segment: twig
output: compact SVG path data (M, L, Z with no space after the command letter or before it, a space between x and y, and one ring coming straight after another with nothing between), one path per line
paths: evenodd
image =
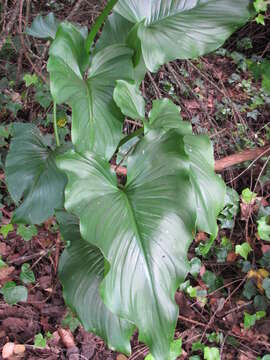
M232 182L241 176L258 160L265 155L270 152L270 145L269 145L262 148L257 148L248 150L235 154L226 157L215 161L215 171L217 172L221 172L225 170L226 169L238 164L255 159L249 166L247 169L246 169L240 174L237 177L230 181L231 182ZM127 169L120 166L118 166L116 170L117 170L117 174L125 176L127 173ZM111 166L115 169L117 167ZM265 168L266 164L264 167Z
M67 17L66 20L68 20L72 19L72 18L78 10L83 2L85 0L77 0L79 1L75 2L75 5Z
M255 184L254 186L254 190L253 191L255 191L255 189L256 189L262 175L265 170L265 169L268 164L270 160L270 156L269 155L263 166L259 174Z
M262 156L266 155L270 150L270 146L263 151L259 151L259 154L246 169L237 176L228 182L229 183L230 183L236 180L242 176L244 174L252 167L255 162L259 160ZM244 161L253 160L251 159L245 159L241 161L238 162L240 163ZM258 148L257 150L262 150L262 148ZM254 152L255 152L255 149L254 148ZM253 155L255 156L255 153ZM235 165L237 164L232 164ZM232 166L231 164L230 166Z
M13 1L13 6L11 7L15 10L13 12L10 20L6 27L6 29L4 32L4 33L0 39L0 51L5 43L6 39L8 36L14 25L18 15L20 7L20 4L17 0Z
M46 84L47 82L47 80L44 75L40 72L32 61L28 53L28 51L25 44L24 39L22 28L22 16L23 6L24 0L20 0L19 5L20 3L19 12L20 13L19 20L19 34L22 47L23 47L24 53L25 56L35 72Z
M47 255L49 253L53 251L54 251L55 247L52 247L46 250L42 250L37 253L29 255L26 255L13 260L7 261L8 265L14 264L19 265L23 263L38 257L42 257Z
M158 99L161 99L162 97L161 93L151 74L148 70L147 74L153 86L155 94Z

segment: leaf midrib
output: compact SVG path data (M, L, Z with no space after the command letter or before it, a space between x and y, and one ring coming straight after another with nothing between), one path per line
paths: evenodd
M148 261L148 260L145 249L143 244L142 237L136 218L134 210L128 195L126 191L122 191L125 201L127 210L130 216L131 223L132 223L135 235L139 242L140 249L142 250L143 255L149 276L152 290L153 292L157 310L157 312L160 324L162 324L162 317L160 313L159 302L158 304L157 297L156 289L155 287L150 265Z
M153 21L152 22L150 18L149 20L151 21L149 24L143 25L146 27L150 27L153 25L155 25L162 21L172 17L177 17L178 15L187 13L192 11L195 9L199 9L204 7L210 4L211 3L218 1L216 0L211 0L206 3L197 5L189 9L182 11L176 10L176 12L172 14L170 14L166 16L162 17L155 21Z

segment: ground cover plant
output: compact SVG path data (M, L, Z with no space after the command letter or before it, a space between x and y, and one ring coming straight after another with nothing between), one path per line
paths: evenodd
M47 68L50 75L50 89L53 102L53 120L54 136L43 135L35 125L18 123L13 126L12 140L5 164L6 179L9 192L17 207L13 214L12 223L20 224L20 232L27 240L36 229L24 225L39 225L55 214L63 238L67 246L60 258L59 273L66 302L78 317L85 329L102 337L111 349L130 355L130 340L137 327L140 341L148 345L153 359L174 359L181 354L181 344L174 337L179 309L175 299L175 292L186 276L196 265L196 259L189 265L187 257L188 249L198 230L210 236L198 251L199 255L208 257L218 232L217 217L232 224L237 206L225 202L226 186L214 170L214 160L212 144L206 135L193 135L191 123L181 119L179 107L168 99L159 99L147 104L142 94L141 85L147 71L156 72L167 62L179 59L191 59L218 49L233 32L253 17L254 9L249 1L232 2L219 0L189 3L183 2L150 2L148 8L141 2L120 1L110 1L90 33L80 25L59 21L51 14L37 17L27 31L28 35L51 40ZM27 300L27 288L8 281L0 290L9 304ZM72 112L71 123L71 142L65 140L67 134L59 137L58 128L62 126L56 111L63 104L68 105ZM244 324L247 329L265 317L265 310L259 310L253 314L245 313ZM189 296L203 302L206 294L189 283L181 287ZM211 292L221 285L215 274L207 271L201 276ZM193 351L203 351L205 359L219 358L219 349L200 346ZM226 259L233 246L228 239L223 238L218 259ZM25 285L35 281L28 264L24 264L20 278ZM234 248L236 253L246 261L252 249L247 242ZM259 221L259 232L262 239L269 239L266 213ZM139 125L139 129L126 135L123 129L124 118ZM246 191L242 195L243 204L252 205L258 194ZM114 12L108 17L97 43L93 42L101 25L112 8ZM37 85L38 79L29 76L25 78L26 86ZM267 274L261 273L263 290L268 294ZM1 229L5 237L14 228L9 224ZM35 339L38 344L47 344L42 334Z

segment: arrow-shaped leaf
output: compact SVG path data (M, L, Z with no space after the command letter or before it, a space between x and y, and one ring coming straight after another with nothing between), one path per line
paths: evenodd
M80 151L90 150L100 154L108 159L112 156L118 144L122 137L122 130L123 116L113 101L113 91L116 80L123 79L133 79L133 70L131 57L133 52L124 45L115 45L109 46L96 53L91 60L90 69L85 76L85 72L89 64L89 56L85 48L85 38L79 30L71 24L63 23L59 27L54 41L50 49L50 56L48 64L48 71L50 72L51 86L51 91L54 98L58 103L68 103L72 108L72 140L77 150Z
M250 0L192 0L189 1L183 0L174 1L170 0L161 0L163 1L151 0L147 1L143 0L134 1L128 0L119 0L115 8L115 11L130 22L138 26L137 31L137 35L141 42L142 53L147 68L151 71L157 71L160 66L169 61L179 59L195 58L206 53L213 51L223 44L226 39L240 26L244 24L249 18L251 14L251 4Z
M84 327L88 331L93 332L103 338L111 349L128 354L130 354L130 338L134 330L134 325L120 318L113 314L107 309L102 300L99 293L99 286L104 277L104 264L105 260L100 250L81 238L79 227L79 222L76 217L65 212L57 212L57 218L60 223L60 229L65 239L69 241L70 245L66 248L61 256L59 266L59 277L63 287L63 293L66 303L75 311Z
M64 194L64 189L66 182L66 176L58 170L55 164L55 157L65 149L54 150L48 146L48 144L37 128L30 124L16 124L14 127L14 137L11 143L10 150L7 157L6 166L7 183L10 194L14 201L19 204L20 200L24 200L14 212L13 219L14 223L40 224L54 214L54 209L63 208Z
M139 329L140 340L147 344L156 360L168 359L177 319L178 309L174 299L175 292L180 282L184 280L188 269L186 256L188 247L191 241L195 223L195 206L192 186L189 180L189 161L184 149L183 139L175 131L162 135L148 134L138 145L128 163L128 179L124 190L118 187L115 175L111 173L109 164L96 155L85 153L81 155L71 152L59 158L59 167L67 173L69 180L66 190L66 208L80 218L80 227L83 238L101 249L110 265L110 270L102 283L102 298L112 312L136 324Z

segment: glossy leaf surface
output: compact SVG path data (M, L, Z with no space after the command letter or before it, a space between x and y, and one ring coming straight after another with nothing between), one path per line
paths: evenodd
M211 234L216 238L218 230L217 221L217 216L223 208L226 191L226 187L222 179L213 171L214 167L214 157L212 144L208 137L203 135L187 135L184 137L185 147L190 159L190 174L196 199L197 217L197 226L200 230Z
M184 142L176 132L163 135L148 134L138 145L128 162L128 180L124 189L118 188L115 175L111 173L109 164L97 156L86 152L82 155L71 152L61 157L58 162L61 169L66 171L69 181L67 186L65 207L80 218L80 228L83 238L100 248L110 264L110 270L102 283L102 296L106 304L115 314L135 323L139 330L140 339L150 347L151 352L157 360L168 358L177 318L178 310L174 300L174 294L180 282L184 280L188 269L186 254L191 241L195 223L195 209L192 185L189 180L189 167L188 158L184 150Z
M111 349L115 349L126 354L130 354L130 337L134 330L134 326L128 322L119 318L108 310L101 299L99 292L99 287L104 275L104 258L100 250L81 238L79 227L79 223L76 217L65 212L57 212L57 218L60 224L60 229L64 239L69 241L70 245L66 248L61 256L59 266L59 274L60 280L63 286L63 293L66 303L75 311L84 327L88 331L93 332L103 338Z
M190 123L182 120L180 113L180 108L174 104L171 100L167 99L160 100L156 100L153 102L153 106L151 111L149 115L149 121L145 123L145 132L146 132L152 129L157 129L162 130L165 132L173 129L179 131L180 134L184 135L188 134L192 134L192 128Z
M244 24L250 16L251 0L192 0L188 1L184 0L161 0L163 1L151 0L147 1L141 0L119 0L116 6L115 11L132 23L138 24L137 35L141 42L142 53L147 68L151 71L157 71L160 66L169 61L179 59L195 58L199 56L213 51L223 44L226 39L240 26Z
M138 88L134 83L126 82L128 81L118 80L114 92L114 99L116 103L119 107L124 115L134 119L139 119L143 120L145 117L145 101Z
M132 79L133 75L132 58L132 50L128 49L125 45L114 45L107 47L95 54L89 65L89 56L85 48L85 38L77 28L70 24L65 23L60 25L55 39L50 49L50 56L48 64L48 71L50 72L51 86L51 91L54 98L58 103L68 103L72 108L72 140L77 150L80 151L91 150L109 159L113 154L122 136L122 130L123 116L113 101L113 90L115 85L115 81L121 79ZM85 77L85 71L90 64L90 69Z
M207 136L196 136L192 135L192 129L190 123L182 120L179 108L171 101L167 99L163 99L154 101L152 109L149 116L149 122L145 124L146 132L150 129L160 129L167 132L171 129L175 129L179 134L184 135L185 150L189 157L190 165L190 177L193 187L196 201L197 219L197 226L200 230L216 236L218 229L216 219L224 204L225 193L226 191L224 183L221 178L216 175L214 171L214 156L211 142Z
M117 44L122 44L122 45L126 44L127 37L129 32L133 26L133 24L123 17L117 13L113 12L108 18L105 22L103 30L96 44L95 49L95 53L109 46Z
M23 201L15 211L13 215L13 220L15 223L40 224L54 214L54 209L63 207L64 195L64 189L66 182L66 176L58 170L55 164L55 157L61 153L61 149L55 150L49 147L47 142L36 127L30 124L16 124L14 127L14 137L11 143L10 150L7 157L6 166L7 183L9 192L17 205L23 198Z

